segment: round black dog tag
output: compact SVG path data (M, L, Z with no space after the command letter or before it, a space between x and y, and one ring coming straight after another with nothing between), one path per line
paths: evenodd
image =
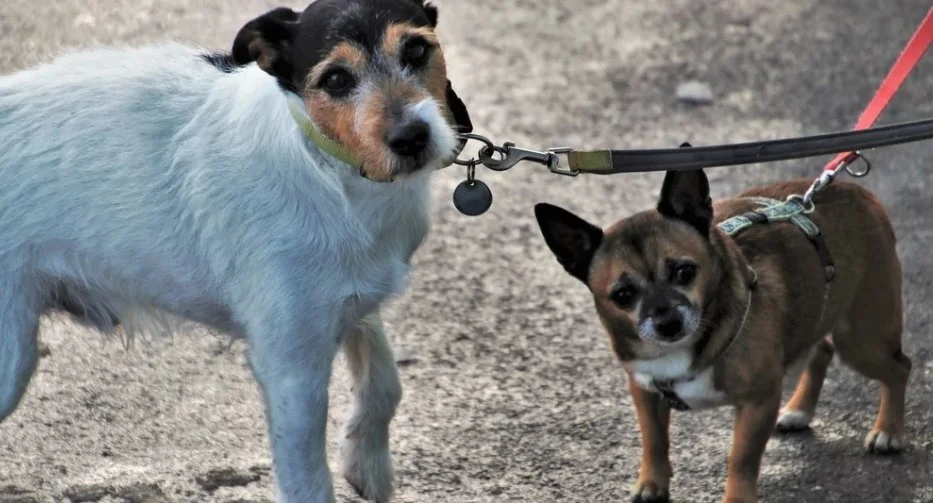
M469 216L477 216L486 212L490 207L492 203L492 195L488 186L484 182L474 179L461 182L454 191L453 200L455 207L462 213Z

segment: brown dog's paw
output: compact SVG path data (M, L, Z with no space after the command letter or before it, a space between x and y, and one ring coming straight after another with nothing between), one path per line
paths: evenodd
M632 503L670 503L669 491L666 487L662 487L661 484L651 481L639 481L635 486L632 492Z
M812 420L812 415L804 411L798 410L784 410L778 419L775 428L777 432L782 434L803 432L810 429L810 424Z
M864 446L867 452L871 454L887 455L900 453L904 447L904 441L900 436L892 434L882 430L872 430L866 437Z

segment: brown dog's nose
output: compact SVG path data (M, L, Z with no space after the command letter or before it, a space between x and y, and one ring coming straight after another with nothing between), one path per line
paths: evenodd
M428 143L430 134L428 124L421 120L413 120L401 124L393 128L389 134L388 139L388 145L391 150L398 155L411 157L419 154L424 150Z
M679 316L674 315L663 319L656 319L655 324L655 328L657 332L661 337L670 339L679 335L683 328L683 323Z
M649 315L653 320L655 329L658 335L665 339L672 339L677 337L681 332L683 328L683 322L681 317L675 308L666 302L652 307L649 311Z

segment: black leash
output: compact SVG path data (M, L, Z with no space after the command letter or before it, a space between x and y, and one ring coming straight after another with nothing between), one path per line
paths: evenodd
M471 166L482 165L496 171L506 171L524 160L547 166L553 172L574 177L579 174L612 174L696 169L768 162L795 159L909 143L933 138L933 118L860 130L774 140L684 148L600 150L578 151L567 148L559 148L537 151L519 148L510 143L497 146L484 136L472 133L461 136L466 139L483 142L477 158L456 161L457 164ZM567 156L567 167L562 165L560 156Z
M840 132L811 136L745 143L670 149L622 150L610 150L591 152L568 152L570 171L579 173L608 174L654 171L689 170L704 168L759 163L810 157L914 142L933 138L933 119L903 123L863 130Z
M556 148L540 151L520 148L511 143L496 145L486 137L475 133L462 134L460 139L477 141L483 144L476 157L467 160L457 159L454 163L468 166L468 179L459 185L454 194L454 204L462 213L473 216L483 214L491 205L493 195L486 184L475 178L475 166L482 165L494 171L506 171L521 162L532 162L546 166L551 172L568 176L576 176L582 173L604 175L626 173L700 169L796 159L868 149L933 139L933 118L866 129L764 141L694 147L686 143L677 148L579 151L568 148ZM866 162L866 170L860 173L855 171L846 163L843 167L854 176L863 176L871 166ZM561 161L561 157L566 157L566 167Z

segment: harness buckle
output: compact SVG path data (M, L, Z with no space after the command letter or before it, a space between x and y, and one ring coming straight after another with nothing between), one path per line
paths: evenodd
M674 381L654 380L653 383L658 392L660 393L671 409L679 411L685 411L690 410L690 406L678 396L674 390Z

